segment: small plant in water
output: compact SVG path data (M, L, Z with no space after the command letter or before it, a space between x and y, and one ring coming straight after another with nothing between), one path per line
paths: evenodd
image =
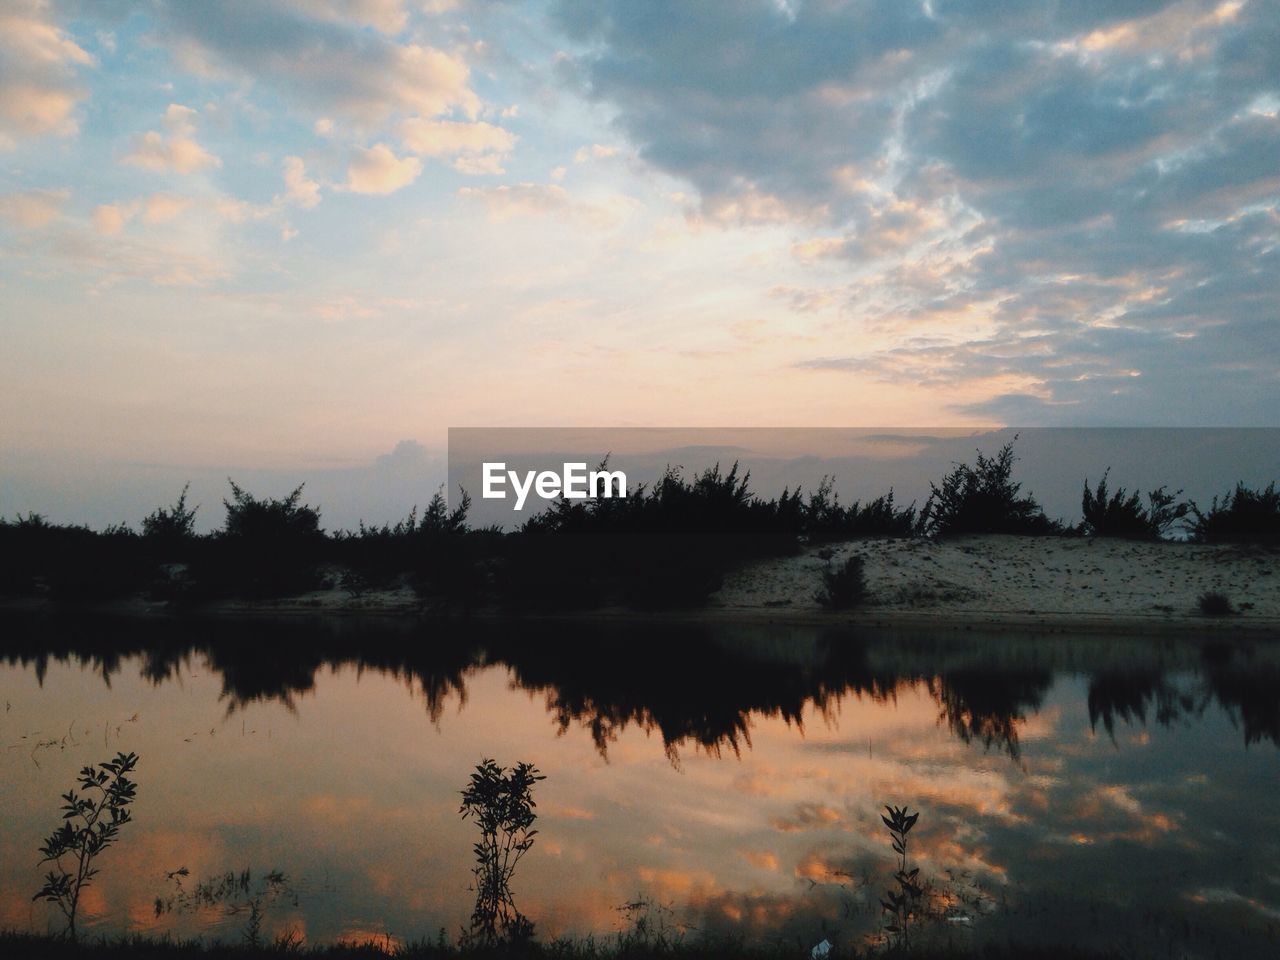
M476 861L474 869L476 900L469 930L463 933L463 945L486 945L501 942L524 942L532 939L534 925L516 909L510 881L518 863L531 847L538 832L531 828L536 819L532 789L535 783L546 778L530 763L520 763L508 770L485 758L476 768L462 794L461 815L475 821L481 832L481 840L473 845Z
M900 808L886 804L887 815L882 815L882 820L890 833L893 849L898 856L897 870L894 876L895 887L888 890L881 901L882 913L886 921L885 929L890 947L906 949L910 947L910 924L919 916L919 907L923 894L923 889L919 881L919 867L908 870L908 834L919 818L919 812L908 814L905 806Z
M114 760L101 762L97 767L85 766L79 776L80 795L73 789L63 795L63 822L45 841L40 850L42 863L53 863L43 886L31 899L53 902L66 918L68 937L74 942L77 936L77 915L81 894L99 871L93 864L96 858L117 839L121 827L132 819L128 807L136 798L136 784L127 777L135 768L139 758L133 753L119 753Z
M201 908L221 906L226 917L244 916L243 939L248 946L257 947L263 944L262 927L268 908L284 898L297 907L298 899L285 874L278 870L273 870L255 880L250 869L214 875L188 889L185 883L191 872L184 866L165 875L175 888L167 897L156 897L154 906L156 918L172 912L183 913ZM286 934L275 945L293 945L294 935Z

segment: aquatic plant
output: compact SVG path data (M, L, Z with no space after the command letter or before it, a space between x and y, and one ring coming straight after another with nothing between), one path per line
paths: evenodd
M242 934L245 944L250 947L263 946L262 925L269 907L280 899L287 899L296 907L299 901L286 875L277 869L260 876L255 883L251 869L247 868L239 872L229 871L211 876L189 889L184 885L191 872L184 866L165 875L175 889L167 896L158 896L153 904L157 919L170 911L181 913L204 907L221 906L226 917L245 916ZM296 943L296 934L287 933L275 941L275 946L288 946Z
M895 886L886 891L885 897L881 899L882 914L886 921L885 929L890 947L910 949L911 924L919 916L919 906L924 892L919 880L919 867L908 869L908 835L918 820L920 813L908 814L906 805L901 808L886 804L887 815L880 815L890 834L893 849L898 856L897 869L894 876Z
M41 864L50 863L54 866L47 874L44 885L31 899L52 902L59 908L67 923L66 934L74 942L77 937L77 917L81 894L100 870L93 864L97 857L116 841L121 827L132 819L128 808L136 796L136 785L128 776L135 768L139 758L135 753L118 753L115 759L84 767L79 774L80 794L73 789L62 795L63 821L40 848Z
M829 609L846 609L862 604L866 598L867 590L864 567L865 563L863 556L855 554L849 557L840 565L834 566L829 563L823 571L823 589L814 597L819 604Z
M462 794L461 815L474 821L480 828L481 840L473 845L476 862L474 869L476 900L469 929L463 932L463 944L482 945L503 942L526 942L532 939L534 924L516 909L511 883L516 866L533 844L537 831L531 828L536 819L533 784L546 778L531 763L519 763L509 770L485 758L476 768Z
M1182 490L1171 493L1163 486L1148 493L1148 505L1144 507L1139 492L1128 492L1123 486L1110 495L1107 486L1109 467L1099 481L1095 490L1091 491L1088 480L1083 481L1082 508L1084 531L1091 536L1136 539L1160 539L1175 522L1186 516L1190 505L1176 501Z

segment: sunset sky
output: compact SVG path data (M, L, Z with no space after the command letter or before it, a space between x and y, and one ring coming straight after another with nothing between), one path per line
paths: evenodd
M404 441L439 451L449 425L1279 425L1280 2L958 0L646 2L631 0L224 0L220 3L2 0L0 30L0 444L27 479L141 463L181 469L296 469L371 464ZM9 495L0 511L30 507Z

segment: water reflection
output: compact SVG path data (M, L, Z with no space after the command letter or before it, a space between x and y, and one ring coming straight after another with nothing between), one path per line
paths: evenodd
M15 826L0 841L0 923L40 927L46 919L28 904L32 840L45 827L64 772L117 745L142 753L138 842L123 846L88 912L102 928L201 930L150 909L166 871L285 870L307 894L274 921L328 941L363 931L412 938L465 923L471 835L455 821L459 788L481 756L534 761L549 777L538 793L541 835L517 893L544 936L616 930L619 906L647 896L690 929L812 944L821 935L856 941L879 930L878 894L893 866L877 813L887 801L923 811L911 847L946 919L953 908L968 920L947 927L946 936L1068 937L1097 945L1120 942L1270 955L1280 914L1280 808L1273 793L1280 760L1280 659L1271 645L1174 644L1079 637L937 637L758 627L546 623L140 622L101 619L10 621L0 648L4 773L0 801ZM1248 829L1222 829L1222 809L1248 808Z

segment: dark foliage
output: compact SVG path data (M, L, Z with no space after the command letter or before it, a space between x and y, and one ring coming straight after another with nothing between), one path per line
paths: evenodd
M138 593L146 583L151 568L143 540L125 525L115 525L99 533L84 526L52 524L36 513L11 521L0 519L0 592L27 597L48 597L61 603L74 604L108 601Z
M198 507L187 508L186 498L190 486L189 482L181 492L179 497L172 506L159 508L142 521L142 533L155 553L172 560L187 559L195 537L194 522Z
M840 504L838 494L833 492L833 478L825 476L805 505L803 513L804 531L810 541L815 542L880 537L908 537L918 533L921 519L914 503L907 507L896 507L893 490L864 504L858 501L846 507Z
M1182 519L1188 512L1188 504L1176 501L1182 490L1170 494L1164 486L1147 493L1148 505L1144 507L1138 492L1129 493L1123 486L1110 495L1107 486L1108 469L1099 481L1095 490L1091 490L1087 478L1084 483L1082 498L1083 531L1091 536L1102 537L1155 540L1162 538L1176 521Z
M510 607L556 609L593 606L612 601L648 608L696 605L717 589L727 571L747 560L795 552L804 521L801 493L784 491L779 499L764 501L749 491L749 477L736 462L726 474L717 465L689 480L677 469L670 469L650 488L641 487L627 496L581 501L558 500L503 543L505 551L496 586L501 600Z
M195 599L237 595L252 598L268 598L300 593L313 588L317 583L316 567L326 554L326 538L321 528L319 510L301 502L303 484L282 499L254 497L229 478L231 498L223 501L226 513L223 531L201 542L191 564L192 594Z
M77 915L81 894L100 871L94 864L97 857L116 841L121 827L132 819L128 808L136 796L136 784L128 777L138 762L138 755L121 753L112 760L82 768L78 780L81 791L78 795L74 789L63 794L62 821L40 848L41 863L52 864L43 885L31 899L54 903L65 917L67 937L72 941L77 940Z
M959 464L943 478L940 486L931 483L931 495L922 513L922 527L928 533L942 537L975 534L1058 535L1065 532L1064 525L1047 517L1032 495L1020 496L1021 484L1011 479L1015 459L1012 443L1007 443L991 458L978 451L975 465Z
M533 784L546 778L530 763L519 763L509 770L498 766L492 759L484 759L476 768L462 794L461 815L476 822L482 839L473 846L476 863L474 870L476 901L469 928L463 935L463 944L527 943L533 939L534 924L517 909L510 882L519 862L532 846L537 832L532 826L536 819Z
M862 604L866 600L867 592L864 568L865 562L861 555L852 555L837 567L829 564L823 572L823 587L815 597L818 603L827 609L848 609Z
M1202 512L1193 501L1190 505L1190 518L1186 525L1189 536L1195 542L1212 544L1249 542L1271 544L1280 543L1280 492L1273 481L1264 489L1254 490L1240 483L1220 500L1215 496L1208 510Z
M120 960L124 958L153 957L159 960L252 960L288 955L319 960L385 960L388 956L416 960L647 960L796 960L797 946L786 942L750 947L736 940L652 938L640 943L633 938L601 939L539 943L458 946L437 940L423 940L400 946L376 938L364 943L304 946L292 941L252 948L207 941L176 941L133 936L76 945L32 934L0 933L0 952L9 960ZM933 944L895 954L916 960L1119 960L1127 954L1060 946L1011 943L968 947ZM854 960L882 955L879 951L855 952L850 950L839 955Z
M1219 617L1232 615L1236 612L1227 596L1220 592L1211 591L1203 593L1198 599L1197 606L1200 613L1205 616Z

